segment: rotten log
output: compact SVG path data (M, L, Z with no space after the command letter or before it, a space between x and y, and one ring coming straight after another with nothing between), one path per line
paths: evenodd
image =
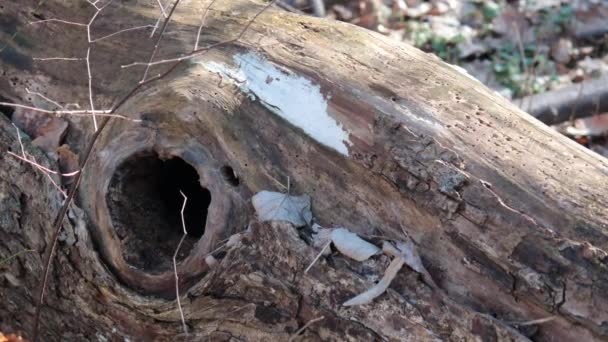
M608 82L608 77L601 78L587 81L544 93L528 96L516 101L521 108L548 125L553 125L579 118L591 116L608 111Z
M304 340L530 340L541 341L602 340L608 338L608 260L607 161L546 127L476 81L415 48L347 24L270 10L256 19L242 38L183 63L160 81L132 96L119 112L141 122L113 119L102 133L83 175L76 202L70 209L51 270L41 324L42 341L110 339L153 340L287 340L300 329ZM32 57L83 57L89 45L82 27L54 22L28 24L41 18L87 23L95 11L87 2L26 0L21 2L2 1L0 23L2 41L0 95L5 102L28 103L33 100L26 87L63 102L89 103L85 63L36 60ZM26 251L2 264L0 330L30 335L44 255L52 234L50 227L63 199L45 176L5 152L21 150L14 129L3 116L0 120L0 258ZM289 193L311 195L315 222L325 227L344 226L377 244L379 239L413 239L437 288L430 287L415 271L403 268L387 292L365 306L343 307L342 303L374 284L390 261L378 255L360 264L335 253L322 257L307 274L304 270L319 252L307 243L311 231L279 222L257 223L249 198L260 190L281 190L289 178ZM96 106L106 108L139 82L145 67L120 68L132 62L147 62L154 45L149 31L135 29L95 43L90 51ZM241 0L214 2L200 40L200 47L234 38L263 5ZM163 60L191 52L206 1L188 1L178 6L155 60ZM91 27L95 39L131 27L155 24L159 13L156 0L110 4ZM179 188L195 199L188 240L178 267L182 300L190 335L184 337L176 304L171 256L182 234L174 195ZM71 117L67 142L80 155L93 132L90 117ZM55 162L24 140L24 148L50 169ZM216 251L225 238L242 231L242 243ZM162 63L149 70L153 76L170 68ZM210 252L219 262L212 269L205 260Z

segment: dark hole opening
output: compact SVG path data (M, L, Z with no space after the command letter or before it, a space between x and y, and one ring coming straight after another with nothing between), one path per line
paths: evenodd
M0 113L4 115L10 120L12 120L12 117L14 112L14 108L12 107L1 105L0 106ZM4 98L4 97L0 96L0 102L11 102Z
M184 241L177 259L182 260L187 256L198 239L204 234L208 208L211 201L211 195L208 190L200 186L198 174L194 168L178 157L162 161L155 153L147 153L130 158L118 167L110 183L107 200L110 213L116 233L123 245L123 256L130 265L149 272L157 272L169 270L172 266L172 257L183 234L181 211L184 199L180 193L181 190L187 198L184 214L184 220L188 236Z
M223 178L227 183L233 186L237 186L240 184L240 180L231 166L226 165L226 166L221 167L220 171Z

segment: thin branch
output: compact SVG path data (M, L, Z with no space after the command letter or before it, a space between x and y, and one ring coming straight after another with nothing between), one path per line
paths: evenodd
M322 316L312 319L299 329L289 338L288 342L291 342L295 340L295 338L310 326L315 323L324 319L324 316Z
M241 39L244 34L257 18L261 15L278 0L274 0L270 2L251 19L247 23L243 29L239 33L235 38L225 41L209 45L205 47L198 49L179 57L155 61L154 62L152 57L149 62L135 62L121 66L121 68L128 68L141 65L146 66L146 75L148 70L152 66L184 61L197 57L205 53L209 50L228 43L233 43Z
M304 273L306 274L312 267L316 262L323 254L325 250L329 247L332 241L330 240L325 244L321 250L313 260L309 266L305 269Z
M54 187L60 192L64 199L67 198L67 194L66 193L61 187L52 177L49 173L44 172L45 175L49 180Z
M88 78L88 84L89 98L90 106L93 118L94 128L95 131L99 130L98 129L97 120L96 116L94 112L95 111L93 98L92 83L92 77L90 65L90 45L87 50L86 58L86 62Z
M162 20L163 16L165 17L165 19L169 17L169 15L165 15L166 14L166 10L169 6L170 4L170 0L166 7L162 5L162 4L160 1L158 2L161 9L161 14L158 18L150 35L150 38L152 38L158 28L158 27Z
M201 18L200 24L197 33L197 35L194 47L194 51L198 49L199 45L200 36L206 20L206 18L211 7L216 1L217 0L212 0L208 5L205 10Z
M25 249L7 257L7 258L0 260L0 268L7 264L13 259L14 259L23 254L31 252L34 252L34 250L30 249Z
M504 322L508 325L523 326L527 326L540 324L548 322L556 319L558 317L556 316L551 316L543 318L534 320L533 320L521 322Z
M52 170L41 165L34 161L27 159L26 157L20 156L10 151L6 153L18 159L30 164L35 167L46 173L48 173L58 175L65 177L72 177L79 173L81 171L76 171L68 173L60 173L56 171Z
M44 23L53 22L63 23L64 24L78 26L87 27L88 25L86 24L75 22L51 18L53 19L47 19L35 21L30 22L29 24L32 25Z
M59 102L52 99L39 92L33 92L31 91L27 88L25 88L26 92L29 94L38 96L44 100L54 105L58 108L65 110L66 107L69 107L80 108L80 105L77 103L68 103L64 106L59 103Z
M12 123L13 127L15 127L21 152L23 156L25 156L25 152L24 145L23 145L19 129L14 123Z
M220 245L217 248L210 252L205 255L204 254L204 259L205 258L214 254L218 252L227 246L229 239L225 239L224 242L220 241Z
M576 98L574 102L574 104L571 108L570 119L571 121L575 119L577 114L576 111L577 107L576 105L579 101L583 92L583 87L584 89L585 82L581 82L579 88L578 87L578 92Z
M27 88L25 88L26 92L26 93L30 94L35 95L52 104L56 106L57 108L64 109L64 107L58 103L59 102L53 100L38 92L32 92Z
M162 27L158 38L155 43L154 48L151 54L149 61L151 62L155 57L159 47L160 43L168 25L169 20L165 20ZM145 70L142 78L140 82L141 83L145 82L151 65L148 63ZM180 0L176 0L174 4L171 9L167 18L168 19L172 16L176 8L180 2Z
M126 29L120 30L111 34L92 40L91 39L91 43L96 43L103 40L107 39L120 34L127 32L138 30L149 28L153 28L155 26L151 25L141 25L143 26L138 26Z
M529 76L529 72L526 60L525 54L525 50L524 48L520 30L518 24L514 21L513 26L513 27L515 31L519 50L522 64L522 69L523 67L525 77L527 77L528 74Z
M42 172L49 179L52 184L65 198L67 195L55 181L50 174L61 175L67 177L76 175L79 171L72 173L64 175L43 166L36 161L34 157L30 156L31 159L28 158L28 154L26 153L18 127L14 123L13 125L15 128L17 134L18 142L20 146L21 156L20 156L10 151L6 153L18 159L30 164Z
M1 52L7 48L8 46L13 44L16 38L20 33L24 26L22 26L14 31L0 48L0 52ZM45 4L46 0L40 0L42 1L37 1L37 3L34 8L29 12L31 13L37 13L41 7Z
M94 2L90 0L85 0L95 8L98 10L101 9L97 6L97 2L98 4L99 0L94 1Z
M91 19L88 23L86 27L87 29L87 40L89 44L92 42L91 35L91 29L90 29L92 24L101 11L99 8L94 14Z
M176 298L179 311L184 332L187 336L188 332L188 328L186 324L183 309L181 303L179 289L179 278L177 268L177 257L180 249L184 241L187 236L186 223L185 225L184 212L187 202L187 198L180 189L180 193L184 199L182 207L180 212L182 224L183 231L183 235L177 247L173 256L173 261L175 280L175 284Z
M53 61L57 60L64 61L74 61L85 60L84 58L76 57L50 57L42 58L34 57L33 60L38 61Z
M89 110L48 110L41 108L25 105L7 102L0 102L0 105L10 107L25 109L47 114L59 116L65 115L72 116L89 116L92 114L103 117L110 117L130 121L137 122L141 122L141 119L136 119L130 118L124 115L117 114L113 114L116 110L97 110L93 111Z
M159 1L161 0L157 0L157 2L160 8L161 14L164 18L167 18L168 16L161 2Z
M94 22L97 17L101 12L104 9L111 4L113 0L111 0L102 7L97 7L97 0L93 5L97 10L88 23L86 27L87 31L87 40L89 45L87 49L86 58L86 63L88 79L88 86L90 107L92 112L93 122L95 131L99 130L98 129L97 118L95 114L95 110L93 98L92 81L92 76L90 64L90 53L91 45L93 42L91 38L91 26Z

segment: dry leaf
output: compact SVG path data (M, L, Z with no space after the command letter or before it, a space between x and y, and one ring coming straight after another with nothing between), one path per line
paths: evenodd
M427 273L427 272L422 263L421 259L418 254L412 240L409 239L405 242L400 242L402 241L397 242L397 248L402 252L401 256L404 260L407 265L415 271L422 274Z
M331 239L335 247L344 255L352 259L359 261L363 261L378 253L381 250L376 246L360 238L357 234L353 233L346 229L342 228L335 228L331 234Z
M412 240L409 237L405 243L401 241L397 242L397 247L395 247L390 243L385 241L383 245L383 252L391 256L402 258L409 267L418 273L421 274L425 282L434 289L438 288L431 276L423 265L420 257Z
M242 239L242 235L239 233L238 233L230 236L226 244L227 247L229 248L237 245L241 243Z
M605 114L595 115L590 117L577 119L570 123L570 122L565 125L564 133L568 135L579 136L600 136L606 134L608 131L608 113L603 113Z
M404 259L400 257L395 257L392 261L385 272L381 280L375 285L366 291L351 299L347 301L342 305L346 306L350 306L367 304L373 301L377 297L384 293L401 268L405 263Z
M252 202L256 212L261 222L270 221L286 221L291 223L298 227L310 225L312 220L311 201L309 195L294 196L282 193L266 191L261 191L252 197Z
M66 133L68 125L67 121L63 119L33 111L19 108L15 110L12 120L18 128L27 134L33 139L32 143L43 150L48 153L54 152L63 139Z
M1 331L0 334L0 342L26 342L28 341L20 336L14 334L4 335Z

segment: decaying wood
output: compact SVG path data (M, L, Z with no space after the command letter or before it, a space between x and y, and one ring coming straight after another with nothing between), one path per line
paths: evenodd
M573 119L590 116L608 111L608 90L606 86L608 82L608 77L604 77L599 79L587 81L560 89L526 97L518 101L521 108L548 125L558 124Z
M540 341L601 340L608 337L608 254L608 162L559 135L475 81L421 51L349 25L272 10L259 17L240 41L194 58L131 98L119 113L142 122L113 119L101 135L81 182L77 205L71 208L52 270L41 324L42 340L117 339L151 340L202 339L286 340L313 319L324 317L301 332L304 340L536 340ZM2 2L1 39L10 43L1 53L0 97L22 104L31 100L24 87L63 102L89 103L86 66L62 61L34 61L32 57L82 57L88 45L81 29L50 22L27 24L43 17L87 23L95 10L84 1L47 0L42 6L34 1ZM63 200L46 177L4 152L19 149L14 130L6 118L0 118L0 252L1 258L30 249L37 251L19 255L1 269L0 331L31 331L36 289L41 279L43 251L50 238L49 226ZM319 251L306 243L309 230L278 222L256 223L250 198L261 190L278 190L289 176L291 194L310 194L315 224L347 227L380 247L382 241L412 238L438 290L427 285L418 273L404 267L383 295L364 306L343 307L341 303L373 286L391 261L381 254L361 263L332 253L304 272ZM173 242L182 236L180 225L160 233L153 227L156 213L139 209L149 197L145 179L161 176L151 173L158 158L184 161L195 168L211 198L203 237L190 242L190 251L178 265L184 311L191 336L182 336L180 314L174 302ZM146 62L153 45L148 32L135 30L101 42L90 51L96 108L110 107L123 92L139 82L144 66L120 67L136 62ZM252 1L215 1L200 39L202 46L233 38L262 5ZM192 50L205 1L188 1L179 6L156 58L170 59ZM91 29L101 37L126 28L154 24L159 14L156 0L110 5ZM78 152L93 132L90 118L71 116L67 142ZM218 248L232 233L245 231L236 246ZM27 150L51 168L54 164L26 142ZM168 69L169 63L151 67L151 76ZM205 261L213 251L218 264L210 268ZM541 320L536 325L512 324ZM126 221L122 209L133 215Z

